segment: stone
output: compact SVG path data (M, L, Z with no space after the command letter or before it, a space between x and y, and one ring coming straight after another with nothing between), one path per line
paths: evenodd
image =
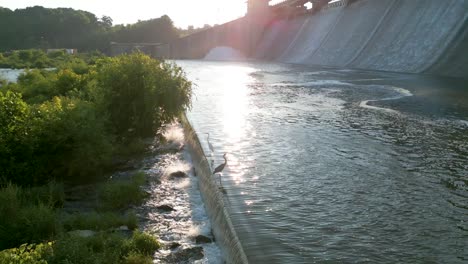
M173 250L181 246L181 244L177 242L174 242L169 245L169 249Z
M96 233L95 231L89 230L74 230L67 233L74 236L82 237L85 238L94 236Z
M171 212L175 210L172 206L168 205L159 205L161 206L157 206L157 209L167 212Z
M214 241L212 239L206 236L202 235L197 235L195 238L195 239L196 244L200 244L211 243Z
M194 247L190 248L187 248L173 253L166 257L165 261L168 263L193 263L194 261L202 259L204 256L203 248L201 247Z
M188 177L187 173L186 173L182 171L177 171L170 174L171 179L172 178L183 178Z

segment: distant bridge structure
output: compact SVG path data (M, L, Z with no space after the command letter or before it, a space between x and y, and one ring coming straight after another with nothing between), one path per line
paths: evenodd
M239 51L247 57L251 56L256 47L260 41L266 29L274 20L288 17L292 17L308 13L314 13L335 2L346 4L349 0L285 0L280 2L269 0L247 0L247 14L243 17L236 20L183 37L171 43L157 46L156 51L159 57L175 59L201 59L215 47L226 46ZM308 3L312 3L312 8L308 9L304 6Z

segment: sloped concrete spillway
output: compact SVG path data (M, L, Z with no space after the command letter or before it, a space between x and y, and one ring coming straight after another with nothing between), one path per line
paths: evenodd
M191 152L194 169L196 174L199 178L199 185L208 214L213 224L212 228L217 242L222 248L227 263L248 263L247 259L232 223L223 201L223 197L216 182L213 179L213 174L208 161L200 144L198 137L185 116L183 116L181 120L184 127L184 133L190 154Z
M467 31L468 1L462 0L449 0L445 1L431 0L361 0L339 7L326 9L313 16L306 16L276 21L267 29L262 40L255 53L255 58L291 63L388 71L414 73L425 73L461 77L467 77L468 71L468 50Z

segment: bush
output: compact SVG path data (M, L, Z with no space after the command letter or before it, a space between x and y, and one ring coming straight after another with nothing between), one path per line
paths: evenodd
M55 73L53 72L42 70L30 70L21 74L18 78L18 85L23 96L24 100L30 104L34 104L41 103L45 101L49 100L58 94L54 83L57 77Z
M2 61L6 60L17 63L35 62L46 58L63 67L56 71L31 70L20 76L17 84L9 84L0 88L0 183L11 182L25 186L41 185L55 179L76 183L94 181L104 174L111 164L111 158L120 152L124 155L142 151L146 147L142 138L154 135L162 125L170 122L190 106L191 84L186 78L182 70L174 65L152 59L141 53L121 56L116 58L99 59L94 55L87 59L96 65L88 65L80 58L57 52L47 56L39 51L30 51L14 52L10 55L0 57ZM109 197L113 197L113 191L109 190ZM134 188L127 193L137 193ZM135 200L141 200L141 195L137 195ZM114 189L121 188L116 185Z
M149 256L144 255L140 253L135 252L131 252L128 256L126 256L123 263L126 264L152 264L153 262L152 258Z
M46 259L52 255L52 243L48 242L50 243L38 244L39 245L33 244L24 244L17 248L10 249L8 250L0 251L0 263L3 264L47 264Z
M9 184L0 190L0 215L5 216L0 218L0 249L14 247L24 243L33 243L42 242L45 240L52 239L59 231L59 227L54 209L52 206L40 202L40 198L29 200L30 196L23 191L23 189L11 184Z
M29 177L35 171L34 156L34 142L33 127L31 121L31 108L21 99L21 94L9 91L5 93L0 92L0 178L0 182L12 181L27 184L35 184L34 179Z
M128 240L119 235L103 232L91 237L86 238L69 235L59 238L53 246L53 251L54 255L48 259L49 263L91 264L118 263L125 263L130 264L137 263L141 264L153 262L151 257L160 246L158 241L152 236L146 233L134 232L132 239Z
M131 251L127 241L120 236L106 233L101 233L91 237L81 237L70 235L66 235L58 239L53 246L54 255L47 260L49 263L92 264L121 263L121 259Z
M135 249L140 253L148 256L152 256L161 246L157 239L153 236L147 233L136 231L133 233L132 242L133 244Z
M105 127L105 121L96 111L94 104L76 99L71 99L64 97L55 97L52 101L45 103L38 107L36 124L38 131L38 141L36 145L37 153L36 160L46 168L42 170L49 173L44 175L46 178L51 176L71 182L76 183L87 182L94 179L104 171L110 162L112 151L112 137L107 134Z
M102 96L100 102L109 116L112 128L121 139L153 136L161 124L172 121L180 113L190 106L191 90L191 83L186 79L182 70L174 65L154 60L140 52L135 54L121 56L104 60L98 63L97 71L98 85Z

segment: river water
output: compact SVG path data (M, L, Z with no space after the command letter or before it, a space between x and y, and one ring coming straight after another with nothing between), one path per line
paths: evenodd
M228 163L221 177L225 202L235 228L250 263L466 263L468 259L468 90L464 81L403 74L305 67L282 64L187 61L178 61L195 84L193 106L188 116L201 141L207 155L212 155L216 166L223 162L222 154L227 153ZM215 152L210 154L206 133L210 133L210 140Z

